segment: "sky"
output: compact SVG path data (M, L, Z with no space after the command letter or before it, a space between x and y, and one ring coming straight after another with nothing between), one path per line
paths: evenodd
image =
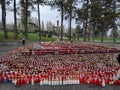
M60 23L60 17L62 17L60 16L60 12L58 12L56 9L51 9L49 6L45 6L43 7L43 6L40 6L40 15L42 16L40 18L41 18L41 21L44 21L45 24L47 21L51 21L54 24L56 25L57 24L57 20L59 20L59 23ZM7 23L14 23L14 15L13 12L7 12L6 19L7 21L6 21ZM31 17L39 17L37 16L37 11L34 11L34 12L33 11ZM68 22L67 21L64 21L64 24L66 29L68 27ZM72 22L72 27L74 28L75 26L74 22ZM3 21L1 20L1 9L0 9L0 21ZM17 18L19 18L18 15ZM60 25L60 24L59 25Z

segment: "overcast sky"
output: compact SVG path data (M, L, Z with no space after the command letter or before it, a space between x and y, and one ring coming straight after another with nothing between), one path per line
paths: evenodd
M47 21L50 21L56 25L58 19L60 22L60 12L59 12L56 10L50 10L52 9L48 6L43 6L45 7L41 6L40 5L40 9L41 21L44 21L45 24ZM14 16L13 12L7 12L7 16L6 17L7 23L14 23ZM33 11L35 12L32 12L32 16L30 17L39 17L37 15L37 11ZM68 22L66 21L64 21L65 28L67 28L68 24ZM1 18L1 8L0 11L0 21L2 21ZM72 24L72 27L75 27L74 21ZM18 18L18 17L17 16L17 18ZM59 23L59 25L60 25L60 24Z

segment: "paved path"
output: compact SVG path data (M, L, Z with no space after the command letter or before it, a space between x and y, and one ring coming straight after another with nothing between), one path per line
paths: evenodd
M90 85L80 84L82 85L70 85L56 86L50 86L44 85L46 86L40 86L39 84L31 85L30 84L22 86L15 86L12 84L2 84L4 83L0 84L0 90L120 90L120 86L113 85L109 86L111 85L107 85L105 88L103 87L92 85L88 84Z
M21 46L21 43L17 42L19 43L13 42L0 42L0 56L11 50L13 50L13 49Z
M92 84L87 85L83 84L79 85L70 85L56 86L41 86L37 84L33 85L33 86L29 84L28 85L20 86L14 86L14 85L10 83L6 84L0 83L0 90L120 90L120 84L119 86L113 85L108 85L104 88L100 86L90 85ZM1 43L0 41L0 56L5 53L8 52L8 51L20 46L22 46L21 43L15 43L11 42L7 43ZM119 46L120 48L120 45Z

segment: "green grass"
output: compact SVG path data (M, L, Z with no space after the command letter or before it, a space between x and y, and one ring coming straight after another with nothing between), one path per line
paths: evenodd
M103 42L113 42L113 38L105 38L104 37ZM101 38L99 37L95 37L94 42L101 42ZM83 41L85 39L82 37L81 36L79 40L75 39L75 41ZM120 43L120 38L116 38L116 42L119 43ZM90 38L90 42L91 41L94 39ZM86 38L86 40L87 40L87 39Z
M105 38L104 37L103 42L113 42L113 38ZM100 42L101 40L100 36L99 38L98 36L96 39L95 37L95 42ZM116 38L116 42L120 42L120 38Z
M38 34L34 34L30 33L29 35L28 33L28 40L31 41L39 41L39 37L40 38ZM57 39L54 37L49 38L47 37L42 37L42 41L46 42L49 41L55 41Z
M29 34L28 35L28 40L31 41L38 41L39 39L39 35L31 33Z
M49 41L55 41L57 39L54 37L48 38L42 37L42 41L46 42Z
M8 32L8 39L5 39L4 37L4 33L2 32L0 32L0 41L14 41L14 33L12 32ZM39 41L39 35L35 33L29 33L28 36L28 41ZM49 41L55 41L56 39L56 37L52 37L50 38L46 37L42 37L42 41L46 42ZM104 38L103 42L113 42L113 39L111 38ZM23 34L21 33L19 33L17 41L21 41L22 40ZM97 42L101 42L101 38L100 37L96 37L94 41ZM83 41L83 37L80 37L80 39L78 41L77 38L74 38L74 39L76 42ZM120 38L117 38L116 41L118 43L120 43ZM62 38L66 41L68 41L68 38L66 37ZM92 37L91 40L89 41L92 41Z
M7 41L14 40L14 33L13 32L9 32L8 35L8 39L5 39L4 37L4 33L2 32L0 32L0 41ZM18 36L18 39L16 40L21 40L22 39L22 35L21 32Z
M0 32L0 41L9 41L14 40L14 33L12 32L8 32L8 39L5 39L4 37L4 33L2 32ZM28 41L39 41L39 35L34 33L29 33L28 36ZM54 37L49 38L47 37L42 37L42 41L46 42L47 41L55 41L57 39ZM23 35L21 34L23 33L19 33L17 41L23 40L22 39Z
M2 32L0 32L0 41L4 40L4 33Z

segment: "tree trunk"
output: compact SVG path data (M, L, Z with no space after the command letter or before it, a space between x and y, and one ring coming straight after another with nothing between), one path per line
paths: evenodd
M87 0L86 4L87 2L86 13L86 19L85 28L84 37L84 41L86 41L87 37L87 29L88 25L87 27L88 23L88 8L89 0Z
M14 0L14 29L15 37L13 38L17 39L18 38L17 27L17 22L16 11L17 13L16 8L16 0Z
M90 41L90 37L91 31L89 26L88 31L88 41Z
M39 2L38 5L38 16L39 28L39 39L41 42L41 30L40 17L40 11Z
M28 39L28 24L27 26L28 22L28 0L26 0L25 13L25 38Z
M113 19L113 42L115 43L116 42L115 33L116 27L115 23L115 19ZM116 6L116 2L114 0L114 13L116 13L115 9L116 10L115 4Z
M69 22L69 39L71 42L71 25L72 17L72 13L70 13Z
M87 21L86 19L85 26L84 37L84 41L86 41L87 37Z
M104 34L104 24L102 29L101 36L101 42L103 42Z
M115 32L115 27L113 30L113 42L116 43Z
M61 42L63 39L63 6L62 4L61 11Z
M4 32L4 36L6 40L8 38L6 26L6 7L5 0L2 0L2 23Z
M95 25L93 25L93 29L92 36L92 40L94 43L95 35Z
M83 25L83 41L86 41L86 22L84 20Z

